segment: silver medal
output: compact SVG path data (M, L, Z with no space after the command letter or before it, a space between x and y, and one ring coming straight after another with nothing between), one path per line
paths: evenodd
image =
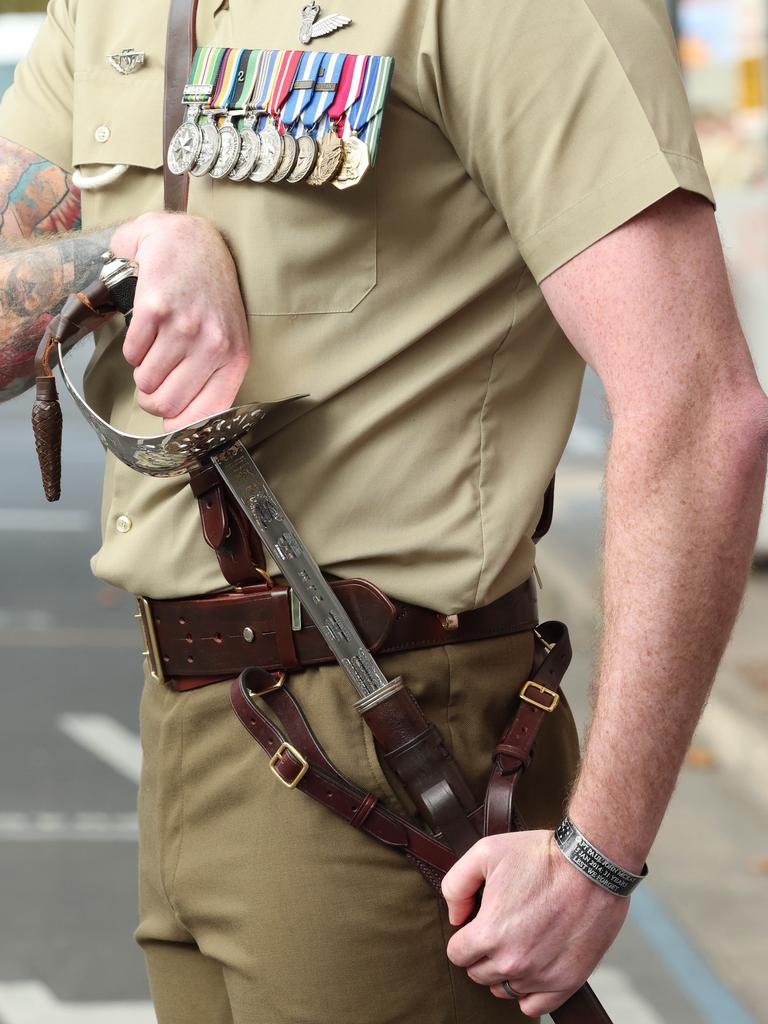
M175 132L170 143L167 155L167 167L173 175L180 175L190 170L199 157L203 142L201 130L194 121L185 121Z
M259 133L261 146L259 157L254 170L250 176L250 180L259 183L263 183L269 180L278 168L283 155L283 138L271 122Z
M240 138L241 144L238 159L229 176L232 181L242 181L249 177L253 170L259 157L261 144L260 138L251 125L247 124L240 129Z
M218 179L228 176L236 165L239 156L241 145L241 139L240 134L229 119L219 130L220 142L220 150L216 161L209 173L212 178Z
M276 183L285 180L296 165L298 154L298 149L297 140L289 134L282 135L283 145L283 155L277 169L269 180Z
M298 183L304 180L311 172L314 168L318 153L318 147L317 143L313 137L309 135L302 135L296 140L298 149L297 160L293 169L286 179L289 183Z
M210 116L200 130L202 134L202 146L197 161L191 169L191 174L195 176L202 176L208 173L215 163L220 150L221 142L218 129Z

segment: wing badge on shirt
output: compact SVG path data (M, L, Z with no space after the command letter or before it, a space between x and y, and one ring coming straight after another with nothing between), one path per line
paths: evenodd
M328 15L317 21L321 9L316 0L312 0L312 2L302 8L301 23L299 33L299 40L302 45L308 45L312 39L329 34L350 24L352 19L346 16L336 14Z
M129 75L135 73L144 63L146 53L129 48L116 53L108 54L107 58L113 69L123 75Z

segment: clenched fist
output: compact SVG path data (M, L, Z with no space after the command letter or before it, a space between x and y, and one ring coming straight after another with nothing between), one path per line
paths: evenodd
M125 358L134 368L138 405L149 413L163 418L165 431L174 430L232 406L249 363L249 341L246 317L234 262L224 240L214 226L203 219L185 214L148 213L118 228L111 239L111 250L116 256L136 260L140 268L133 317L122 347Z

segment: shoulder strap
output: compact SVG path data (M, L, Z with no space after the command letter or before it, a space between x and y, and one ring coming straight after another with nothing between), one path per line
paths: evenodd
M177 176L170 173L165 159L172 136L184 117L182 98L196 46L196 17L198 0L171 0L166 39L163 135L164 172L164 206L167 211L185 211L187 206L188 175Z

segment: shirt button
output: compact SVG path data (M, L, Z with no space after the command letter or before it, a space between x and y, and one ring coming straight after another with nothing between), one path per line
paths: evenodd
M118 532L123 534L128 533L131 529L133 524L131 518L127 515L123 514L118 516L115 523L115 527Z
M106 143L111 136L111 132L108 126L102 125L95 130L94 135L95 140L99 143Z

